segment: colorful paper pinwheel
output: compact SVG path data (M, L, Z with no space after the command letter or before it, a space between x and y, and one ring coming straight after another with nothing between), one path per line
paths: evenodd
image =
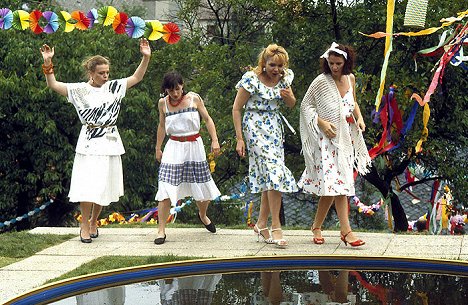
M58 15L54 12L50 11L46 11L42 13L42 15L48 23L46 25L43 29L45 33L49 34L54 33L56 32L59 26L58 19Z
M23 10L18 10L13 13L13 20L12 24L13 28L17 29L18 30L24 30L28 28L29 28L29 13Z
M0 10L0 28L4 30L11 28L13 19L13 14L11 10L7 8L3 8L1 9Z
M126 33L125 32L126 25L129 19L127 14L122 12L121 12L116 15L112 24L113 30L114 28L115 33L120 34Z
M180 39L179 31L180 31L178 26L174 23L170 22L172 23L168 23L163 26L163 31L164 29L165 34L163 34L163 39L169 44L173 44L177 43Z
M39 34L43 32L43 28L39 25L39 21L42 16L42 12L38 11L39 10L35 10L31 12L29 16L29 24L31 31L32 31L36 34Z
M60 11L60 13L58 16L59 22L62 27L64 27L64 32L70 32L74 30L75 26L74 24L69 21L72 20L71 14L65 11Z
M112 25L115 18L115 17L118 13L117 9L111 6L103 6L105 7L101 7L98 11L98 21L105 26L107 26Z
M163 27L160 21L156 20L154 20L152 21L146 22L145 37L147 37L148 40L156 40L160 39L163 35L163 31L164 31Z
M76 28L80 30L87 30L90 24L90 21L88 17L81 11L73 11L71 14L71 18L74 20L76 20L75 27Z
M129 19L126 26L126 31L128 36L132 38L138 38L142 36L144 34L146 25L144 20L142 18L134 16Z
M95 25L94 24L98 18L98 14L97 9L93 8L88 12L86 16L87 16L90 21L89 28L91 28Z

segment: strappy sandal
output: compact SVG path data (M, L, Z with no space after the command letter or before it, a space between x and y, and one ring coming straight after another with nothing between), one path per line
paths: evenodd
M314 244L319 244L317 245L324 244L325 241L323 237L313 237L312 241L313 241ZM318 232L319 230L321 235L321 228L317 227L312 229L312 233L314 234L314 231L318 230Z
M361 246L365 244L365 242L360 239L358 239L352 242L347 241L346 238L352 231L349 231L349 232L343 235L341 232L341 239L344 243L346 247L348 243L353 247L357 247Z
M288 242L283 238L275 240L275 239L272 240L273 244L274 244L279 248L286 248L288 244ZM280 228L273 229L272 227L271 232L280 231L282 231L282 229Z
M260 229L255 223L254 229L254 233L257 234L257 242L260 242L260 239L262 239L262 241L268 244L273 244L273 241L270 233L268 228L266 228ZM260 232L267 230L270 236L271 237L267 238Z

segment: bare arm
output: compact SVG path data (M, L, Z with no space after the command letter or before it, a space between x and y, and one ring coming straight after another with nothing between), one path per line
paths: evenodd
M211 151L214 155L215 156L219 155L220 151L220 147L214 122L208 112L206 108L202 99L197 95L196 101L197 109L200 114L200 115L205 122L207 127L208 132L211 138Z
M250 97L250 93L242 87L238 89L233 106L232 112L233 118L234 127L235 129L237 142L236 149L237 152L240 157L245 157L245 144L243 139L242 128L242 124L241 119L243 107L244 107Z
M162 150L161 148L166 135L165 130L165 126L164 99L160 99L158 103L159 115L159 121L157 131L157 137L156 141L155 152L156 159L159 163L160 162L162 158Z
M140 52L143 56L143 57L139 65L135 71L133 75L127 78L127 89L132 87L140 82L143 78L145 74L148 67L151 55L151 49L149 45L149 42L145 39L141 39L140 42Z
M53 70L53 66L52 59L54 55L54 48L50 48L46 43L40 49L42 56L44 61L43 68L45 75L47 86L59 94L63 96L68 96L66 84L62 82L57 81Z
M350 76L353 88L353 91L355 103L355 107L353 113L356 120L356 122L358 126L361 131L365 131L366 126L363 119L358 102L357 103L356 90L356 82L355 77L352 73Z

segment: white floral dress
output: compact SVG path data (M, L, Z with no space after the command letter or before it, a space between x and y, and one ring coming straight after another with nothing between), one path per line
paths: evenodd
M246 72L236 86L236 89L243 88L250 93L250 97L245 106L245 110L243 118L242 126L249 157L249 184L252 193L257 193L269 190L275 190L286 193L298 191L296 182L290 170L285 166L284 157L284 131L281 113L279 111L280 106L284 103L280 95L280 89L286 88L290 86L294 77L292 70L286 69L285 75L278 83L275 87L268 87L261 82L253 71Z
M340 171L338 167L338 155L339 151L330 139L320 131L317 142L314 148L313 155L313 159L318 161L313 166L313 168L306 167L297 185L305 192L315 194L319 196L335 196L340 195L353 196L355 193L353 171L353 163L345 164L345 170ZM341 108L343 112L343 117L351 116L355 106L353 87L348 75L349 89L341 99L342 107L337 102L330 111L337 111ZM347 125L347 131L350 132L349 125Z

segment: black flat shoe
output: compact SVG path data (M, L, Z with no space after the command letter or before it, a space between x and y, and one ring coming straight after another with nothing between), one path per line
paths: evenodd
M91 243L92 241L92 239L90 238L86 239L81 236L81 229L80 231L80 241L83 243Z
M199 214L197 213L199 219L208 231L212 233L216 233L216 228L212 221L208 225L204 224Z
M99 232L97 227L96 229L96 233L94 234L91 233L90 236L92 238L97 238L99 236Z
M164 243L166 239L166 235L163 236L165 237L157 237L154 241L155 244L160 245Z

